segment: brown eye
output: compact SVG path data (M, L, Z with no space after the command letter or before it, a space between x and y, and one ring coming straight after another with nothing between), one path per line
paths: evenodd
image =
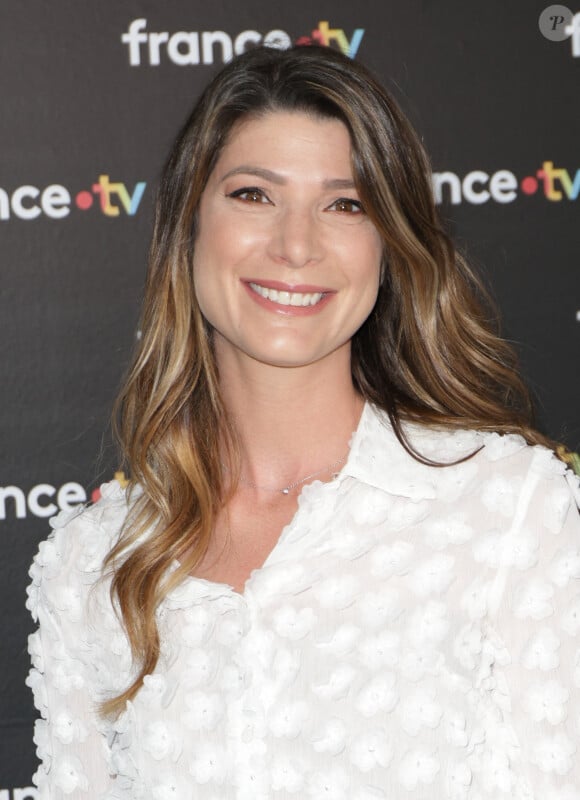
M363 213L362 205L356 200L348 198L338 198L329 208L332 210L345 213Z
M244 187L228 194L227 196L233 198L242 200L243 202L254 203L264 203L268 202L268 199L264 192L260 189L255 187Z

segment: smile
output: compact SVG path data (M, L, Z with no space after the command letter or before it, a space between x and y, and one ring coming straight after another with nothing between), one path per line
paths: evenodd
M283 291L265 287L252 282L248 284L253 291L269 301L285 306L305 307L317 305L325 295L321 292L313 292L307 293Z

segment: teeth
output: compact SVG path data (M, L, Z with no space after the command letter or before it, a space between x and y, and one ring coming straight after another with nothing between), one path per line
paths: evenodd
M253 291L265 298L273 302L283 305L298 306L303 307L316 305L323 298L323 293L316 292L310 293L304 293L281 291L267 288L255 283L250 282L249 284Z

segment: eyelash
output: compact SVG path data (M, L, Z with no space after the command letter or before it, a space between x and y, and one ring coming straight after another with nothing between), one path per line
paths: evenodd
M227 194L226 196L233 199L239 199L243 202L254 203L262 203L264 199L268 200L266 193L258 187L243 187ZM339 197L328 206L328 210L339 204L347 204L352 206L356 209L349 212L338 212L341 213L351 213L353 214L364 213L364 209L360 201L346 197ZM252 200L243 197L250 194L258 195L260 199Z
M245 202L259 202L257 201L251 201L246 198L243 198L243 195L255 194L260 196L260 198L264 198L268 199L264 191L258 187L242 187L242 188L235 190L232 192L227 194L227 197L235 199L241 199Z
M358 201L351 198L345 197L341 197L336 200L331 204L330 208L335 205L344 203L345 204L349 204L355 207L357 211L349 213L363 213L364 211L362 204Z

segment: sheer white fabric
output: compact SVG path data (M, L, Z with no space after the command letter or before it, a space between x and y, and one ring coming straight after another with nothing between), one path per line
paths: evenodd
M107 581L99 581L100 566L127 513L126 495L115 482L104 487L102 500L88 509L54 518L52 536L41 544L31 572L29 607L40 628L29 640L33 666L29 679L41 716L34 735L42 763L35 778L42 798L247 800L305 798L341 800L498 800L578 800L580 794L580 494L577 481L547 449L527 447L521 437L413 428L413 440L423 455L448 462L482 447L475 457L447 469L421 465L402 449L383 416L368 404L353 439L348 462L335 480L303 487L298 510L263 567L253 573L242 596L223 584L189 578L167 598L158 614L164 649L158 667L117 722L104 722L95 711L98 702L129 684L132 668L127 642L109 602Z

